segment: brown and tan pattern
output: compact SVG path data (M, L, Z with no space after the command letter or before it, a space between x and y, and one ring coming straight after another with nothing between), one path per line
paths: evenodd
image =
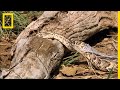
M11 51L12 58L11 67L9 70L9 74L4 78L36 78L41 79L39 78L45 79L50 77L50 74L52 70L56 68L56 66L60 64L60 59L61 61L65 51L65 47L71 51L76 51L80 53L85 56L88 60L90 62L98 69L105 71L110 71L113 67L113 71L116 72L117 70L117 56L113 56L107 55L100 53L95 50L92 49L89 45L84 43L85 40L89 38L93 35L105 29L113 28L116 27L117 29L117 12L111 11L60 11L46 11L35 21L34 21L23 31L21 33L18 37ZM5 73L1 74L4 76ZM112 60L115 59L114 61Z

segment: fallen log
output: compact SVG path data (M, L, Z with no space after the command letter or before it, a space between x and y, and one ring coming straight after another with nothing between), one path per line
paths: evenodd
M27 26L25 30L23 30L16 40L16 41L12 48L11 52L12 60L10 69L4 73L4 70L1 76L5 78L6 79L13 79L11 78L17 79L15 78L24 79L28 78L39 79L46 79L50 78L50 74L60 63L64 55L65 50L66 51L65 47L71 51L73 50L72 45L69 47L69 43L75 43L75 41L83 42L84 41L93 35L105 29L107 29L111 27L116 27L117 29L117 12L111 11L65 11L67 12L61 11L45 11L38 19ZM56 35L59 35L58 38L44 38L38 35L44 32L49 32ZM70 42L66 42L67 38Z

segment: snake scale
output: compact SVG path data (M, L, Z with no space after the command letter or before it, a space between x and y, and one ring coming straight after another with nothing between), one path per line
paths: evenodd
M64 37L54 33L44 32L42 32L38 34L39 37L52 39L56 39L62 43L64 45L70 50L72 51L76 51L80 53L89 60L90 63L94 65L97 69L104 71L111 71L111 68L113 72L117 72L118 69L116 68L118 68L117 63L117 61L111 61L111 59L117 59L117 56L113 55L115 56L112 56L106 55L97 51L88 44L87 44L83 42L79 43L79 42L72 43L67 39ZM109 58L109 60L104 60L99 58L98 56L100 56L106 59Z
M63 16L61 12L61 16L58 14L55 15L57 16L52 19L54 20L49 22L51 23L47 24L47 27L43 27L42 29L39 29L39 33L38 36L42 36L44 38L52 38L56 39L62 43L64 45L70 50L72 51L76 51L84 55L96 68L101 70L104 71L110 71L112 68L113 72L117 72L117 68L118 68L117 64L117 60L113 60L113 59L117 59L117 56L110 56L100 53L93 48L89 45L85 43L84 44L84 39L85 40L90 37L96 33L97 33L105 29L107 29L110 27L117 27L117 13L112 11L76 11L69 11L67 12L63 12ZM98 56L101 56L105 58L103 59L102 59ZM59 18L59 20L58 22L56 18ZM62 15L62 19L61 17Z

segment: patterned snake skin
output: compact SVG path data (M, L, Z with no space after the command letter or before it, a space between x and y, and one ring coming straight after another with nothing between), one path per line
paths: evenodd
M102 53L98 52L93 48L89 45L83 42L79 42L71 43L69 40L62 36L54 33L53 35L53 33L45 32L41 32L37 35L43 38L50 38L54 39L53 38L58 40L70 50L72 51L76 51L80 53L85 57L86 57L91 64L96 68L103 71L110 71L112 69L113 72L117 72L117 68L118 68L117 64L117 60L112 61L114 60L112 59L117 59L117 56L109 56ZM103 58L100 58L101 57Z

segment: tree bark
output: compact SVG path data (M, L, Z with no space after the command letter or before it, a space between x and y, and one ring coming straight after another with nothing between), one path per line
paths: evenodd
M55 40L46 39L35 36L31 37L30 37L24 40L25 42L24 46L22 43L23 40L21 38L20 43L20 44L18 47L16 53L16 55L15 55L11 64L11 68L8 72L10 73L4 78L7 79L43 79L43 78L45 79L50 78L50 74L52 70L53 70L58 66L59 66L61 60L64 54L64 50L63 46L59 41ZM16 59L18 60L17 63L13 63ZM19 47L21 45L22 47L19 48Z

